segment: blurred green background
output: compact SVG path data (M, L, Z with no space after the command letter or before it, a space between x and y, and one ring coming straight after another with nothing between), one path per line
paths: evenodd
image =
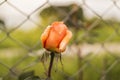
M119 62L120 58L120 44L119 46L120 40L120 31L119 27L120 23L118 20L114 19L105 19L105 20L100 17L99 16L90 18L90 19L85 16L84 11L82 7L77 5L78 4L70 4L72 5L62 6L50 6L45 8L41 11L39 11L38 17L40 20L40 25L37 25L37 27L32 26L33 28L28 30L20 29L20 25L18 28L7 27L6 29L6 21L1 19L0 22L0 75L1 79L6 80L45 80L47 77L47 72L46 68L48 68L49 62L49 57L44 60L42 60L42 58L44 51L41 44L40 40L40 36L44 29L53 22L56 21L63 21L68 27L72 32L73 34L72 40L71 40L65 53L62 53L62 65L60 60L56 58L53 65L52 76L52 80L120 80L120 66ZM102 50L97 47L96 48L96 44L100 45L102 48ZM91 44L94 48L89 51L88 50ZM84 53L83 50L88 51L87 54ZM88 45L84 48L84 44ZM105 44L108 44L108 47L105 46ZM27 18L27 20L31 19L32 18ZM98 48L98 51L94 53L95 52ZM38 77L40 78L35 78Z

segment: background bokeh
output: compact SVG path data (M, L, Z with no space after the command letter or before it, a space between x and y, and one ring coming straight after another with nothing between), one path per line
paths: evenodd
M47 76L47 69L49 65L49 55L43 55L47 52L43 48L40 41L40 35L48 25L55 21L63 21L73 33L73 36L66 50L62 55L62 64L57 54L53 66L52 75L51 79L54 80L120 80L120 0L0 0L0 80L46 80Z

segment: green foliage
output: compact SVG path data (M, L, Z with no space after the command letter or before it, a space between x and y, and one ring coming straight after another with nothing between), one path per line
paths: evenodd
M85 30L77 30L77 31L73 29L71 29L73 33L73 38L72 43L76 43L79 44L84 42L91 43L98 43L109 42L107 43L114 42L119 42L120 40L120 36L118 32L117 34L117 31L119 32L120 32L119 26L117 22L113 24L116 24L114 27L116 27L117 30L116 32L116 30L112 27L114 26L109 25L104 24L106 23L100 22L99 25L95 26L96 27L89 31L87 29Z
M68 15L64 14L67 13L73 10L75 11L70 15L68 20L65 23L71 30L73 33L73 38L71 42L73 45L73 43L78 44L83 43L81 42L96 43L101 43L109 39L110 35L113 38L108 41L109 42L119 42L120 40L119 34L120 32L119 26L119 22L115 20L108 20L102 21L98 21L97 25L92 26L95 27L89 31L89 28L91 28L91 25L95 23L96 25L96 20L98 20L96 17L91 19L88 19L84 17L83 11L81 7L74 4L71 5L65 6L51 6L46 8L42 11L41 11L40 15L41 19L41 24L45 25L46 26L55 21L59 21L64 19L64 18L69 15L67 14ZM112 36L115 33L117 35Z
M46 26L55 21L60 21L64 20L67 16L69 17L67 21L64 23L68 25L68 27L74 27L75 28L80 27L80 23L79 25L80 21L83 21L84 20L83 15L83 11L81 7L75 4L70 4L72 5L64 6L51 6L46 8L40 12L41 24L45 26ZM72 13L71 14L67 13L69 12L72 11Z
M79 75L79 73L73 77L70 76L74 75L80 68L86 64L87 64L87 67L84 68L82 72L83 76L82 75L83 79L81 80L90 80L88 79L96 80L100 80L101 78L102 75L103 77L103 72L107 71L110 66L114 63L115 60L116 62L116 58L112 56L108 53L101 54L101 53L99 54L95 57L90 60L89 59L94 55L87 56L89 57L85 57L79 61L79 58L75 56L74 57L72 56L70 57L64 56L62 60L63 62L63 68L60 62L59 61L57 62L55 61L53 66L52 75L52 79L54 80L58 79L56 80L66 80L71 77L72 78L75 80L80 80L77 78ZM32 62L34 62L37 57L29 57L29 58L24 60L21 64L19 64L15 71L17 71L19 75L19 80L23 80L25 79L32 80L36 79L34 80L40 80L40 78L45 79L46 77L46 71L42 63L40 62L39 62L36 64L32 66L27 68L23 71L24 68ZM119 62L111 69L110 70L110 71L106 73L105 79L108 80L117 80L115 79L119 80L120 78L119 74L120 76L119 70L120 70L119 66L120 68ZM6 60L7 61L5 63L9 62L9 64L7 64L12 66L18 59L17 58L21 59L20 58L20 56L15 56L17 57L8 58L4 57L3 59L2 57L2 60ZM0 66L0 76L4 76L9 70L3 66L1 64ZM14 78L16 77L14 77L10 75L9 74L6 78L6 80L8 80L7 78L9 77L9 80L17 80ZM48 67L48 64L44 65L47 67ZM81 66L78 65L81 64ZM46 62L47 63L50 61ZM22 53L21 55L23 55Z
M31 71L23 73L19 76L19 80L42 80L37 76L35 76L34 71Z
M103 54L99 53L100 54L90 60L89 59L92 55L88 57L84 57L83 59L79 59L78 57L66 57L66 55L63 59L63 68L60 62L55 62L54 65L52 73L53 77L52 75L53 80L66 80L77 72L80 68L87 63L87 67L82 71L83 76L83 80L100 80L101 76L103 76L103 72L105 72L113 63L113 62L117 60L118 61L116 65L108 72L106 74L105 79L108 80L120 80L120 76L119 78L120 72L120 67L119 60L112 56L108 53ZM46 27L40 27L42 28L37 28L27 31L18 29L9 34L11 35L10 36L14 38L16 40L13 40L8 36L4 41L0 42L0 61L4 62L5 64L9 65L9 67L13 66L18 61L27 53L29 53L25 51L27 50L21 49L23 47L18 43L22 43L27 46L31 48L38 43L39 40L40 42L40 36L43 31L43 29ZM91 30L89 32L89 26L97 19L93 19L87 20L86 18L86 24L84 27L84 29L79 28L79 29L74 28L75 25L71 24L71 22L66 22L66 24L70 26L69 28L73 33L73 37L70 43L71 44L78 44L86 42L89 43L100 43L107 42L109 43L114 42L118 42L120 41L120 37L119 35L120 31L119 27L119 23L117 22L106 20L107 24L103 22L102 21ZM27 69L26 67L33 62L35 62L38 57L38 56L33 57L29 56L29 57L19 64L18 65L15 69L18 74L20 73L19 78L19 80L28 80L26 79L33 80L40 80L41 76L42 78L46 78L46 71L44 65L43 67L43 63L39 62L36 64L28 68ZM51 7L47 8L43 11L40 13L41 19L41 23L43 26L47 26L54 21L58 21L63 19L67 15L65 15L61 13L57 10L55 9L64 10L66 11L64 12L68 12L73 8L70 6L68 7ZM77 18L79 23L80 19L82 21L84 21L84 18L83 13L81 7L79 11L78 9L78 13L75 13L75 16L73 14L70 19L74 21L73 17ZM5 75L10 71L1 64L0 65L0 76L3 76ZM6 36L7 36L5 32L0 29L0 41ZM12 76L14 75L11 75L7 76L6 80L16 80L16 78ZM2 53L2 50L9 51L10 48L11 50L12 51L8 52L10 54L4 54L5 52L3 51ZM79 74L73 77L72 76L73 80L77 80L79 75ZM36 47L35 50L39 49L43 46L40 45ZM45 66L48 67L48 65L49 59ZM12 52L13 47L15 49L16 49L14 53L14 51ZM0 22L3 26L4 22ZM9 57L11 56L9 55L17 55L15 56ZM109 24L113 23L112 24L114 25L107 25ZM33 72L28 72L30 71L35 71ZM23 71L24 68L26 68L25 70ZM113 36L111 35L116 34ZM80 15L77 14L79 13ZM39 77L40 75L40 79Z
M61 15L59 14L61 13L57 12L55 8L51 6L52 7L44 9L40 14L41 22L41 23L44 27L45 26L51 25L49 24L55 21L59 21L60 19L59 20L57 16ZM49 13L49 14L48 15L48 13Z
M10 36L14 39L9 38L11 37L7 37L7 39L6 39L0 43L0 48L11 48L12 47L17 48L21 47L20 43L21 43L27 46L32 47L38 43L38 40L40 43L40 36L43 31L43 29L41 28L35 28L33 29L28 31L20 30L20 29L13 31L15 32L10 33ZM0 37L1 37L0 40L6 36L7 35L3 32L1 32ZM41 45L37 46L37 48L36 49L41 47Z

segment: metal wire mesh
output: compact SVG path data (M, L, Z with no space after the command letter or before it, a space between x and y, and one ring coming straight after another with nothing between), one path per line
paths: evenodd
M37 50L41 49L38 53L42 53L43 52L40 46L41 44L39 38L35 43L30 46L18 39L12 35L15 32L26 23L29 21L38 27L39 30L43 30L44 26L45 25L40 24L33 19L32 16L37 12L44 7L48 6L51 7L61 15L56 17L60 18L58 19L54 18L53 20L47 22L51 23L52 21L61 20L70 26L71 26L72 23L72 27L69 28L72 29L74 28L74 38L72 43L69 47L67 52L66 50L66 53L71 53L71 55L75 53L77 59L78 64L74 64L78 66L77 70L74 70L71 74L64 70L58 69L57 70L53 75L58 73L63 80L90 80L90 78L93 80L111 80L115 79L110 77L114 76L118 80L120 79L119 75L115 76L117 74L119 74L119 71L113 72L113 74L110 74L113 69L116 69L119 64L120 59L118 54L116 55L115 53L120 53L119 39L116 39L115 43L112 44L111 40L114 40L115 36L119 37L120 33L119 26L120 25L119 21L107 22L109 21L104 18L109 14L107 14L114 6L120 13L120 9L119 0L108 0L112 3L100 14L92 8L91 7L87 2L87 0L81 0L82 4L78 6L74 5L71 9L66 10L60 7L52 5L51 1L47 0L41 5L28 14L23 11L17 7L9 0L1 0L0 3L0 7L5 5L6 4L26 18L17 25L14 28L10 29L6 26L4 22L1 21L0 29L0 33L5 35L0 38L0 45L6 41L8 39L12 41L15 45L19 45L20 50L17 52L19 56L12 64L6 63L8 62L1 57L0 62L0 68L4 70L0 72L0 80L15 80L19 78L20 74L27 71L32 70L36 72L36 74L42 73L39 75L42 80L46 79L45 73L47 69L46 69L48 62L44 63L42 59L41 60L41 55L36 55L36 48ZM76 15L75 13L81 9L85 10L83 8L87 9L88 10L97 17L94 19L89 22L89 20L82 20L82 18L77 18L79 15L85 17L79 13ZM103 65L98 66L96 56L99 56L99 53L106 53L109 57L102 57L101 61L98 61L98 63L100 63ZM108 28L106 30L110 28L111 32L106 36L104 32L100 29L103 25ZM98 24L102 24L99 28L101 32L97 35L93 36L91 36L92 32L93 31L100 25ZM10 52L3 57L14 55L14 53L12 50L8 50L9 47L6 47L5 50ZM95 38L95 36L97 41L93 40L91 44L89 44L89 40L86 39L88 39ZM105 37L101 41L97 40L97 37L99 40L99 35L103 36ZM73 64L74 63L67 61L63 63L63 67L64 69L64 64L69 63ZM83 57L85 53L84 51L88 51L89 54L87 54ZM97 78L96 76L89 76L92 74L97 74ZM53 77L52 78L53 80L57 80L57 78ZM88 49L91 47L94 47L89 51ZM35 67L36 66L41 66L39 67L41 68L37 67L37 71ZM113 58L109 62L110 57ZM55 66L58 66L56 61ZM82 33L78 32L82 30ZM24 49L24 52L20 51ZM87 73L88 71L88 75L84 75ZM87 44L87 47L84 46ZM49 14L49 12L45 14ZM1 50L2 52L2 48L1 46ZM30 79L26 79L24 80L28 80ZM87 48L86 49L86 50L83 49ZM77 27L80 26L82 27ZM96 43L98 44L93 44ZM71 56L66 56L69 57ZM69 58L72 59L74 58ZM25 67L20 67L23 66ZM75 67L74 65L73 68Z

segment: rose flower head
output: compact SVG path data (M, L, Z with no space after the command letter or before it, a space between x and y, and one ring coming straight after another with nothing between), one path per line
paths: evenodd
M41 37L42 44L44 48L50 51L51 51L59 53L65 51L67 45L72 36L72 32L69 30L68 29L66 25L62 22L54 22L49 26L48 26L42 34Z

